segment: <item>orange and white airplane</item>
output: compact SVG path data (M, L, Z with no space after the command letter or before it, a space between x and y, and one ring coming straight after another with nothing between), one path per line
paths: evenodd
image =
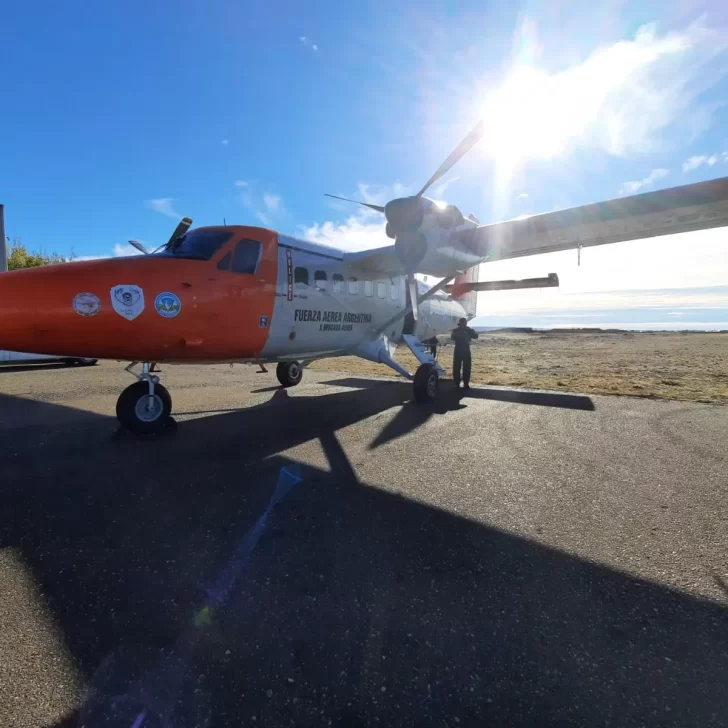
M360 203L385 214L390 246L353 253L304 241L264 228L239 225L190 229L191 219L184 218L165 245L150 254L137 242L140 256L63 264L6 273L0 277L0 349L129 361L128 371L138 380L121 393L116 409L119 422L129 430L146 433L165 427L171 412L171 398L155 373L155 363L209 363L234 362L277 363L277 377L283 386L297 385L307 362L327 357L353 355L384 364L413 381L416 401L433 399L443 370L420 342L435 335L449 332L471 310L476 291L559 285L556 275L523 281L478 282L473 275L480 263L728 225L728 177L490 225L463 216L456 207L435 202L423 194L472 148L484 133L482 121L462 142L416 195L392 200L384 206ZM421 364L412 374L396 362L394 355L399 343L407 344ZM414 276L425 273L442 280L428 288Z

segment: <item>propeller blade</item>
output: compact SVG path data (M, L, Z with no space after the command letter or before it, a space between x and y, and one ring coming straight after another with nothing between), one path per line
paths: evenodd
M484 118L476 125L447 158L419 192L417 193L416 197L421 197L428 188L440 179L478 143L484 134L485 124Z
M150 254L150 252L143 244L136 240L129 240L128 243L143 254Z
M181 221L176 228L168 240L165 246L170 244L173 241L182 235L187 232L192 223L192 219L188 217L184 217Z
M325 192L325 196L344 201L350 202L364 206L379 212L384 213L385 207L373 204L350 199L337 196L326 193Z

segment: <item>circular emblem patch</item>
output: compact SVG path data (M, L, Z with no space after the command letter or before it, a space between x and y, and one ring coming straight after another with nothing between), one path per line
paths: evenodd
M73 299L72 306L75 311L82 316L89 317L96 315L100 311L101 303L99 297L92 293L86 292L80 292Z
M158 295L155 300L155 309L159 315L165 318L171 318L175 317L180 313L181 307L181 302L179 298L176 294L169 292L163 292Z

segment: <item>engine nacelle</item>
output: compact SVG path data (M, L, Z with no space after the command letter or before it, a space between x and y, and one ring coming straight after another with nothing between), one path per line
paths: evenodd
M387 209L388 218L395 235L395 248L406 269L440 277L447 277L478 264L483 258L469 244L469 237L459 233L477 227L477 222L464 217L457 207L437 202L424 198L404 198L391 202L392 209Z

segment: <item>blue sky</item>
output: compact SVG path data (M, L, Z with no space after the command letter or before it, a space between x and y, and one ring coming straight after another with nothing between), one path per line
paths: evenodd
M20 237L29 248L88 256L123 254L129 237L153 244L165 241L179 216L189 215L199 224L250 222L354 248L385 244L380 218L322 196L327 192L379 201L417 189L483 113L491 120L487 139L432 192L485 221L510 218L728 174L728 13L719 0L668 2L618 0L590 5L564 0L545 3L417 2L287 2L253 3L132 0L126 3L12 4L4 10L0 65L3 115L0 121L0 199L6 206L7 235ZM479 312L526 321L543 314L562 324L573 313L604 310L594 295L616 290L633 294L610 311L651 305L644 291L692 290L675 298L678 314L706 287L712 287L710 313L694 305L689 318L728 320L728 296L713 289L728 282L728 233L712 231L585 253L578 268L573 255L484 266L481 278L559 272L563 286L545 301L534 292L480 295ZM672 299L660 310L668 322Z

